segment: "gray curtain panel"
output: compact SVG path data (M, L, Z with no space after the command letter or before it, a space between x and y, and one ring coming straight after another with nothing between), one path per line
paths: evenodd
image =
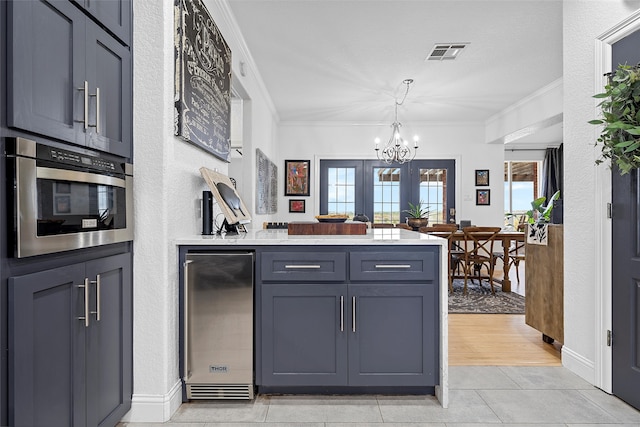
M556 191L560 190L560 199L563 199L564 195L563 188L563 144L556 148L547 148L543 164L542 186L543 194L549 202L550 199Z

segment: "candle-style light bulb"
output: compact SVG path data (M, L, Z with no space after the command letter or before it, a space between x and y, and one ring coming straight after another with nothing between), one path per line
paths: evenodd
M376 137L374 140L375 146L375 150L378 150L379 148L380 138Z
M414 148L418 148L418 143L419 139L418 135L414 135L413 139L414 141Z

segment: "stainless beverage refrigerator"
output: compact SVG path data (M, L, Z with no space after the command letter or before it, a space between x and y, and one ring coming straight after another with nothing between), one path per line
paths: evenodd
M254 399L253 370L253 286L254 254L250 252L214 252L212 253L189 253L185 256L183 293L184 299L184 379L188 399Z

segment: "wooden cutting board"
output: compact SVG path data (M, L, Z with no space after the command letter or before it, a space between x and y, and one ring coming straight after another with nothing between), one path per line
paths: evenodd
M291 235L366 235L367 226L366 223L358 222L345 222L341 223L319 222L290 222L288 225L288 234Z

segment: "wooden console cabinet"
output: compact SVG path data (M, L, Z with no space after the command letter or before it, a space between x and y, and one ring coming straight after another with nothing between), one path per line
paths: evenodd
M564 343L563 309L563 225L555 224L549 224L548 231L548 246L527 244L525 249L526 263L525 273L526 281L525 312L525 323L542 332L545 342L551 342L555 340Z

